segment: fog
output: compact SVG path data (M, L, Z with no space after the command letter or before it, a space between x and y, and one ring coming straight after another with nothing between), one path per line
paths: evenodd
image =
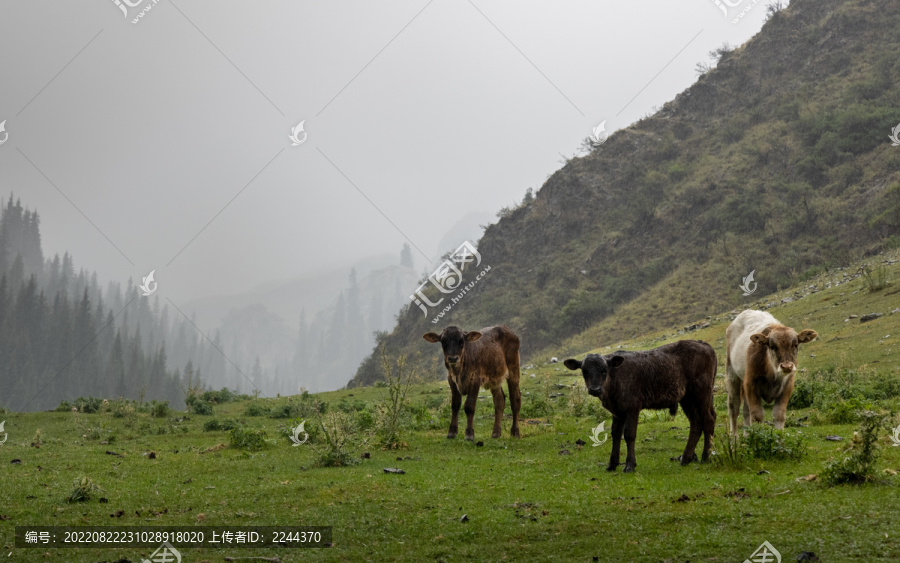
M713 2L449 2L264 2L144 0L135 8L116 1L0 3L4 32L0 36L0 116L9 139L0 147L0 196L13 195L41 215L44 255L71 253L77 266L97 271L102 281L136 279L155 269L160 294L174 303L249 290L262 284L345 267L365 257L398 251L408 241L420 272L444 249L438 245L458 220L472 212L490 214L521 199L529 187L537 189L604 119L609 133L647 115L696 80L695 65L723 43L739 45L759 30L765 14L763 4L744 3L750 10L734 24L741 6L726 14ZM302 120L304 142L294 147L288 135ZM130 21L151 6L135 25Z

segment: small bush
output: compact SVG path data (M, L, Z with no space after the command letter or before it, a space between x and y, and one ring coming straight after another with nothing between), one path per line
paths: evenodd
M287 403L272 408L268 415L271 418L279 419L290 418L309 418L323 414L327 411L328 404L323 401L319 401L315 399L306 392L301 396L299 401L295 401L293 397L289 398Z
M240 425L235 420L231 419L221 419L215 418L205 422L202 430L206 432L217 431L228 431L236 428Z
M861 411L858 416L861 420L859 430L854 433L850 445L845 451L845 455L840 459L829 462L820 475L824 483L832 486L840 484L860 484L872 480L875 475L875 466L878 456L877 439L879 430L887 417L871 411Z
M316 463L323 467L334 467L355 465L360 463L360 459L354 450L358 449L358 442L353 439L355 429L349 416L340 412L332 412L322 419L321 424L323 447L319 448L319 457Z
M235 396L234 392L225 387L217 391L212 390L203 392L200 396L202 400L215 404L221 404L231 402L234 400Z
M718 466L735 468L743 466L745 451L742 446L740 437L730 432L725 424L720 430L715 433L712 461Z
M169 404L168 400L164 402L160 402L153 400L155 401L151 401L150 412L151 417L158 418L163 418L168 416L170 411Z
M64 400L62 400L58 406L55 409L56 412L68 412L72 410L72 406L68 401Z
M811 382L807 381L797 381L789 401L788 406L795 409L806 408L811 407L814 403L816 395L816 390L818 386Z
M750 458L766 460L801 460L805 453L806 441L801 432L793 433L787 430L777 430L765 424L754 424L747 429L742 439L742 445Z
M255 403L251 403L247 405L244 413L246 417L247 416L254 417L267 416L270 412L268 408L261 404Z
M202 399L198 399L194 400L190 406L191 410L194 414L201 415L213 415L213 407L211 403Z
M91 397L86 398L80 397L74 401L74 406L77 407L79 412L84 413L95 413L99 412L102 406L102 399Z
M889 283L889 277L887 268L883 265L879 265L875 267L866 266L860 269L864 280L867 291L871 293L883 290Z
M376 433L384 446L391 447L400 443L400 432L402 425L402 417L404 410L408 408L406 397L410 386L415 376L415 369L404 373L406 366L406 356L400 355L396 362L397 369L396 374L383 346L381 352L383 369L387 386L387 393L376 407Z
M844 424L851 423L857 420L859 412L871 410L873 406L872 402L868 401L861 397L854 397L847 399L835 398L825 407L824 412L825 419L829 422L835 424Z
M268 444L266 440L267 436L265 430L248 430L241 426L238 426L231 429L229 434L230 444L232 448L242 449L252 451L257 451L265 448Z
M66 501L70 503L88 501L94 493L101 492L101 490L89 477L82 477L73 481L73 489Z
M360 411L367 407L367 403L358 399L343 398L334 405L334 408L342 412L349 413Z

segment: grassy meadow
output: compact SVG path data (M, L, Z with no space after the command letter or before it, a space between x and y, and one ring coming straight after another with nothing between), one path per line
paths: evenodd
M333 546L323 549L181 549L184 563L254 557L285 561L744 561L766 540L789 562L810 551L824 561L900 561L900 447L892 447L889 430L900 423L900 311L900 265L887 256L868 261L885 284L850 269L824 274L800 286L754 301L794 328L815 328L819 340L801 347L800 371L785 433L759 426L738 444L727 442L723 380L717 380L717 433L715 461L682 467L672 459L684 449L688 424L682 413L645 411L638 429L636 473L605 472L612 441L593 447L591 429L611 416L584 392L582 380L558 363L526 363L523 371L522 439L508 439L509 419L501 439L491 439L491 395L483 390L476 415L475 442L445 439L450 412L447 382L412 382L404 398L403 376L394 371L394 384L268 399L213 392L195 395L188 412L174 412L162 404L109 399L72 401L57 412L1 413L8 439L0 448L0 557L10 561L142 561L153 549L15 549L14 525L333 525ZM596 352L648 348L681 338L698 338L714 344L724 373L724 334L731 312L696 322L696 329L607 343ZM860 412L877 411L876 460L859 464L864 443ZM291 446L290 430L302 420L311 438L301 446ZM872 312L883 315L863 324L859 317ZM846 459L843 472L825 466ZM401 468L404 474L386 473L384 468Z

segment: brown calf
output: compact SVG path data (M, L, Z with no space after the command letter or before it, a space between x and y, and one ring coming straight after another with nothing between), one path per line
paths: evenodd
M776 429L784 429L787 405L794 387L794 376L796 372L799 344L813 341L818 335L816 331L807 329L798 334L795 330L780 323L771 314L761 311L745 310L736 317L726 331L726 387L728 394L728 409L732 433L737 431L737 417L742 402L744 426L764 420L763 402L774 403L773 416Z
M510 403L513 415L513 421L510 433L512 437L520 437L518 422L521 403L519 357L519 339L513 331L504 326L489 327L478 331L465 332L454 325L444 329L440 335L432 332L425 334L422 338L431 343L441 343L451 394L452 417L447 438L455 438L458 431L458 413L462 402L461 395L467 395L464 410L467 417L466 440L474 440L473 420L480 387L490 390L493 396L495 416L492 438L498 438L501 434L501 422L505 406L505 397L501 384L506 381L510 396Z

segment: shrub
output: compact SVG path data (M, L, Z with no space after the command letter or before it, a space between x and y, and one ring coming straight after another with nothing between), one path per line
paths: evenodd
M252 451L257 451L267 447L267 435L265 430L248 430L241 426L236 426L230 430L229 437L231 447L241 449Z
M77 407L79 412L84 413L96 413L100 411L102 404L102 400L91 396L87 398L79 397L74 402L74 406Z
M358 449L352 437L355 429L349 416L341 412L332 412L322 419L320 424L324 444L319 449L319 457L316 463L323 467L334 467L355 465L360 463L360 458L353 450Z
M254 417L264 416L268 415L270 411L264 405L256 403L251 403L247 405L244 415Z
M400 443L400 432L402 424L401 416L406 407L406 397L411 383L415 375L415 370L408 370L404 373L407 364L405 355L400 355L396 362L397 369L395 373L383 346L381 351L382 361L382 368L384 372L387 389L387 393L376 407L376 433L384 446L391 447Z
M56 412L67 412L71 411L72 407L72 406L68 401L64 400L62 400L58 406L55 409Z
M816 393L817 385L808 381L797 381L789 401L788 406L791 408L809 408L814 404Z
M89 477L82 477L73 481L73 489L72 491L66 500L70 503L79 502L84 502L90 499L93 494L102 491Z
M215 418L205 422L202 430L206 432L217 431L228 431L236 428L240 425L235 420L231 419L221 419Z
M801 459L805 453L806 440L800 432L793 433L787 430L777 430L767 425L761 424L755 424L745 431L742 440L742 444L749 458L768 460L792 460L797 461Z
M223 388L217 391L212 390L203 392L200 396L202 400L215 404L221 404L233 401L235 396L233 392L224 386Z
M854 422L858 417L859 412L869 410L873 408L872 403L861 397L854 397L847 399L835 398L832 402L828 403L824 410L825 419L829 422L836 424L845 424Z
M360 411L366 408L367 404L363 400L355 399L343 398L333 406L342 412L349 413Z
M875 267L866 266L860 269L863 276L867 291L871 293L883 290L889 283L889 277L887 268L883 265L879 265Z
M168 401L163 402L159 402L154 400L155 401L151 401L150 413L151 417L158 418L163 418L168 416L170 410Z
M880 414L870 411L861 411L858 416L861 420L859 430L854 433L850 444L842 458L828 463L821 474L822 482L832 486L845 483L858 484L873 480L875 473L875 466L878 456L877 440L878 432L886 417Z
M714 450L711 459L717 465L725 467L742 467L744 463L744 457L745 451L742 446L740 437L728 431L728 426L724 425L716 434L714 438Z
M280 419L285 418L308 418L326 413L328 405L323 401L319 401L315 399L306 392L301 396L299 401L295 402L293 397L289 398L287 403L272 408L268 416L272 418Z
M211 403L202 399L195 399L190 406L191 410L194 414L201 415L213 415L213 407Z

